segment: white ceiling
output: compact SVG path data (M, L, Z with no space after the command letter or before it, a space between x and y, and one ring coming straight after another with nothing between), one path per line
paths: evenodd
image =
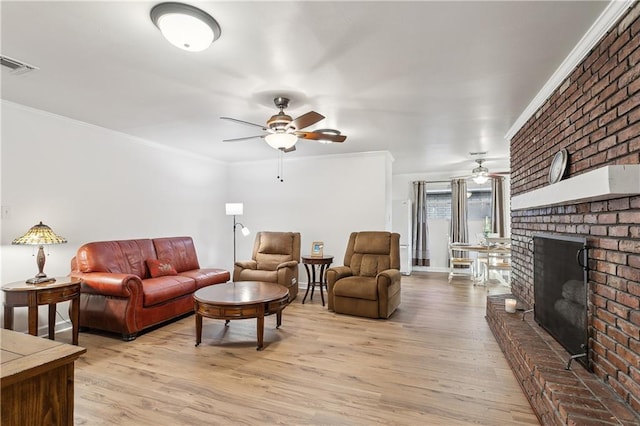
M301 140L291 157L388 150L394 158L394 173L461 173L474 167L469 151L488 151L486 166L493 171L508 168L509 146L503 136L609 3L598 1L410 2L308 1L282 2L189 2L211 14L222 25L222 37L204 52L192 53L175 48L166 41L149 19L149 11L157 2L54 2L1 1L1 53L39 67L38 71L19 76L2 69L2 98L8 100L224 161L238 161L276 158L277 152L260 139L224 144L221 139L254 135L256 128L218 119L225 115L260 124L277 111L272 100L277 94L292 97L288 112L293 118L313 109L327 118L311 128L337 128L349 137L344 144L325 144Z

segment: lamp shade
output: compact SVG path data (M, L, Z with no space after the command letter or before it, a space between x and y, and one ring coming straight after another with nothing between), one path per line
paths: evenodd
M22 236L13 240L11 244L22 245L39 245L56 244L67 243L66 239L55 234L52 229L41 222L31 228Z
M291 147L296 143L298 139L296 135L291 133L280 132L276 133L268 134L265 138L266 142L272 147L276 149L287 149Z
M35 277L27 280L26 282L30 284L37 284L55 281L55 278L50 278L43 272L46 259L43 247L45 245L67 243L66 239L55 234L50 227L40 222L40 223L32 227L22 236L13 240L11 244L22 245L38 245L39 247L36 261L39 271Z
M226 203L225 206L226 215L243 215L243 203Z
M195 7L186 4L171 2L157 4L151 9L150 16L152 21L159 29L164 37L172 44L181 49L189 51L196 52L204 50L212 44L221 34L221 30L219 25L215 19L205 12Z
M243 226L241 230L242 235L246 237L246 236L250 235L250 230L246 227Z

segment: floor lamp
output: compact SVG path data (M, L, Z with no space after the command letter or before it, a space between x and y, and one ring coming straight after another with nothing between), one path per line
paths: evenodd
M243 203L226 203L225 205L226 215L233 215L233 240L234 266L236 261L236 231L238 224L241 228L242 235L246 237L250 234L250 230L241 223L236 221L236 216L243 215Z

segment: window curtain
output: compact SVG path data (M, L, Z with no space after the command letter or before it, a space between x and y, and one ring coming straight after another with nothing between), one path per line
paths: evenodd
M504 177L498 176L500 177L493 177L492 180L491 207L492 229L492 233L497 233L501 237L505 237L506 221L505 215L506 211L505 209L504 184L505 180Z
M414 201L413 206L412 241L413 252L412 257L412 264L418 266L430 266L430 256L428 243L429 235L427 220L427 193L426 182L422 181L413 181Z
M450 234L451 242L469 242L468 231L467 187L466 179L455 179L451 181L451 197L451 225Z

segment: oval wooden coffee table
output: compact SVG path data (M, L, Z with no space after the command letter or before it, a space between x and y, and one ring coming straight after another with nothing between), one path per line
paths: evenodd
M281 327L282 311L288 303L289 293L288 289L278 284L254 281L243 281L241 282L230 282L223 284L216 284L197 290L194 294L194 307L196 315L196 347L201 343L203 317L226 320L225 326L231 320L257 318L257 350L261 350L263 346L264 324L264 317L273 313L277 314L277 328Z

